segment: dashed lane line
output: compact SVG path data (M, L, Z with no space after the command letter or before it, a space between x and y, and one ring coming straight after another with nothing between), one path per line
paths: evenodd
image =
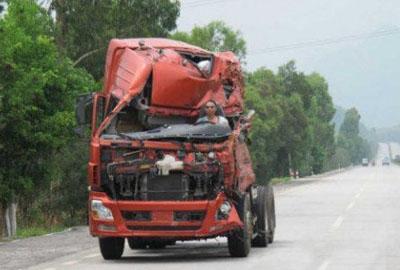
M346 209L347 211L350 210L354 207L355 203L355 201L352 201L347 207Z
M96 254L90 254L83 257L85 258L92 258L100 256L100 254L94 253Z
M336 220L334 224L332 226L333 229L335 229L339 228L342 223L344 219L343 216L339 216Z
M61 264L63 265L72 265L77 263L80 261L75 260L73 261L68 261Z
M326 270L330 263L330 261L329 260L325 260L318 268L318 270Z

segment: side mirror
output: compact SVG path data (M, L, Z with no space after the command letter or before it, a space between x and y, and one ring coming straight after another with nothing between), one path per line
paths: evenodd
M90 94L85 94L78 96L76 100L75 111L76 119L78 126L82 126L87 125L91 123L92 116L93 102L94 93L88 93Z
M248 121L252 120L252 118L253 118L255 114L255 110L250 110L247 115L246 117Z

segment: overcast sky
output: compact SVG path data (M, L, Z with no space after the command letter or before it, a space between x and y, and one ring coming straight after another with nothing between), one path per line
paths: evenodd
M362 121L370 127L392 126L400 123L400 0L209 0L183 0L181 14L178 23L178 30L188 31L195 25L204 25L213 20L221 20L241 32L247 43L248 52L246 69L253 70L262 66L275 70L281 65L292 59L296 61L298 69L307 73L317 71L327 79L335 104L348 108L354 105L362 114ZM262 53L268 48L312 41L346 39L350 36L360 37L375 36L376 31L384 34L374 38L363 38L322 46L308 46L298 49Z

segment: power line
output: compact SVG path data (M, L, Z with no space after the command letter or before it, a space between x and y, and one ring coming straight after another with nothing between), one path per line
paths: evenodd
M234 0L199 0L190 2L185 1L181 3L186 7L184 8L190 8L202 6L207 5L217 4L219 3L231 1L236 1Z
M263 48L249 52L248 55L254 55L267 53L271 53L281 51L298 49L305 48L323 46L350 41L366 39L375 38L391 35L400 34L400 28L396 27L396 28L388 30L382 30L368 33L360 34L349 35L335 38L330 38L318 40L301 42L297 43L283 45Z

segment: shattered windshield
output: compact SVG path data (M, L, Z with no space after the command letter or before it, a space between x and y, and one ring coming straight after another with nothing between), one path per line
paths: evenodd
M161 139L215 139L227 137L231 134L231 127L227 124L220 124L202 123L197 125L185 124L181 124L175 125L165 126L150 130L141 132L120 133L119 135L125 138L130 139L142 140Z

